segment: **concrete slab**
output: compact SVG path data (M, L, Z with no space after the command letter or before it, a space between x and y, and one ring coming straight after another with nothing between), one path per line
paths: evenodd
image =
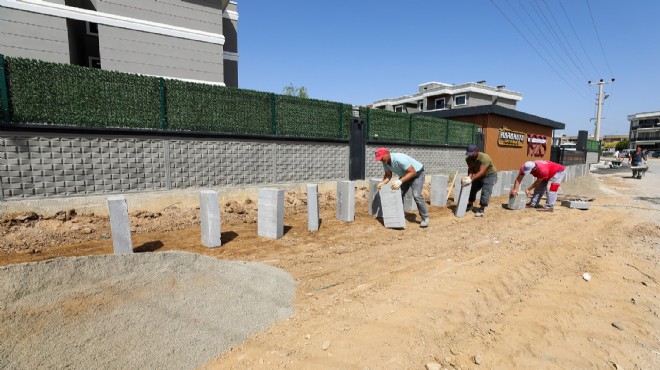
M562 201L561 204L562 206L574 209L587 210L589 209L589 202L581 201Z
M115 255L122 254L129 254L133 253L130 226L130 222L127 203L123 195L109 196L107 200L109 211L109 215L111 226L111 230L114 253Z
M278 239L283 236L284 218L284 195L285 191L283 189L267 188L260 188L258 195L258 236L274 239Z
M355 215L355 181L339 181L337 184L336 211L336 218L341 221L348 222L353 222Z
M518 193L515 197L509 197L508 206L509 209L514 210L519 210L524 209L526 208L527 198L526 194L522 193Z
M385 227L390 228L405 228L406 224L403 205L403 201L401 195L401 190L393 190L388 187L384 187L379 191L383 213L383 222Z
M466 186L460 186L460 182L459 184L460 189L459 194L459 199L454 213L456 217L464 217L466 213L466 209L468 202L469 195L472 185L470 184Z
M221 246L221 217L219 205L219 196L217 191L209 190L202 190L199 194L200 212L201 234L202 244L209 248L213 248Z
M368 214L378 218L383 216L382 212L382 208L380 196L377 186L382 180L380 179L370 179L369 182Z
M308 221L308 231L319 231L319 207L318 184L307 184L307 199Z
M447 194L449 177L446 175L432 175L431 180L431 187L430 206L446 206L447 202Z

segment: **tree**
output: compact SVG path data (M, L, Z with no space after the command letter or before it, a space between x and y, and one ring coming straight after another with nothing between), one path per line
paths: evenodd
M304 86L298 88L296 87L291 83L283 89L283 93L284 95L295 96L302 98L309 98L308 92Z
M619 151L630 148L629 147L629 140L627 139L623 139L616 144L616 149Z

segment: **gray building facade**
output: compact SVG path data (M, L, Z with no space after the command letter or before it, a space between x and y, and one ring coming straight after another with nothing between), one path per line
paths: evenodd
M487 85L485 80L456 85L439 82L430 82L419 85L417 93L400 97L377 100L371 106L376 109L383 109L391 111L413 113L438 111L473 107L485 105L496 105L515 110L517 102L522 100L522 94L518 92L507 90L503 84L495 87Z
M238 15L236 2L225 0L144 0L140 1L124 0L49 0L41 2L0 0L0 54L125 72L212 83L238 87L238 34L237 29Z

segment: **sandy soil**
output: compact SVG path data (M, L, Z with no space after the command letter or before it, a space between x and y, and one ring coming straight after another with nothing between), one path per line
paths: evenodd
M539 213L531 209L516 211L504 210L505 197L494 198L484 218L454 218L451 207L430 207L431 225L426 229L418 228L419 216L411 212L407 230L388 230L366 213L366 189L358 189L355 223L336 221L333 194L322 194L321 231L307 232L304 193L288 193L284 237L276 241L256 237L256 200L223 203L223 247L209 250L201 245L196 209L170 207L159 212L132 212L133 241L136 251L147 252L182 250L229 260L259 261L284 269L298 281L294 318L278 323L206 365L210 369L242 368L353 369L423 369L427 367L474 369L587 369L660 369L660 301L658 282L660 239L660 160L651 160L652 169L643 180L630 179L630 169L614 170L579 178L561 186L563 193L593 197L589 211L560 207L553 213ZM78 255L112 254L107 218L68 211L46 220L35 214L9 215L0 223L0 265ZM591 275L589 282L582 278L585 272Z

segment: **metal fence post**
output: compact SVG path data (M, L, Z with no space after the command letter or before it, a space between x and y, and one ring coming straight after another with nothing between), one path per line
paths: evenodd
M2 111L3 123L9 124L11 120L9 108L8 90L8 86L6 78L5 61L4 55L0 54L0 95Z
M339 105L339 134L338 138L340 138L340 140L343 136L343 115L344 105L345 104L341 103Z
M412 143L412 114L409 114L409 129L408 142L411 143Z
M159 80L160 101L161 123L161 129L166 131L167 127L166 104L165 83L164 78L160 77Z
M276 135L277 134L276 115L276 97L274 93L272 93L271 96L271 131L272 135Z
M371 138L371 132L370 115L370 111L371 111L368 107L367 110L367 140L370 140Z

